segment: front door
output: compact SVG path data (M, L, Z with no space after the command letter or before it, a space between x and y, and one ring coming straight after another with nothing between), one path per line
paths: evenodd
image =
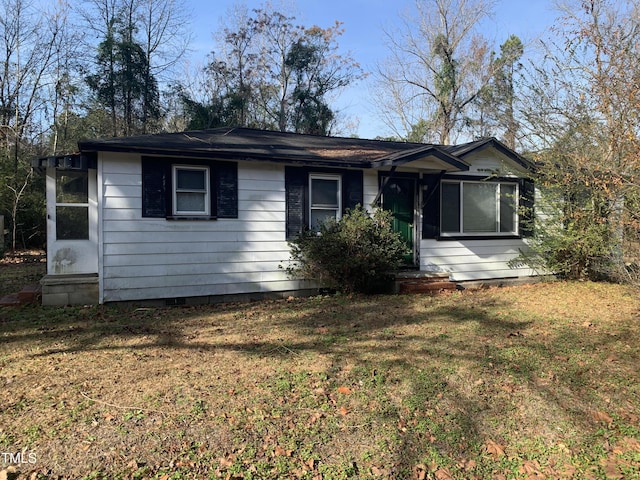
M416 258L415 251L414 233L415 211L415 191L416 181L412 178L389 178L383 191L382 202L383 209L390 211L393 217L393 229L400 234L407 245L407 253L405 256L405 263L408 265L415 265Z
M47 253L48 275L67 274L98 274L98 230L97 207L97 173L95 169L81 170L67 170L51 167L47 168Z

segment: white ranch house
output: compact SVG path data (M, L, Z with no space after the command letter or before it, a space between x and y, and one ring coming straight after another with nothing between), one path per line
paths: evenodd
M47 216L47 274L43 281L43 304L54 305L157 300L165 303L206 302L271 295L289 295L319 287L312 282L289 279L281 267L289 258L288 240L326 217L337 217L359 203L369 208L380 206L393 211L396 227L411 249L406 268L427 272L446 272L452 281L523 278L536 274L528 268L511 268L508 263L527 247L528 228L521 206L532 207L533 185L528 177L533 167L528 161L493 138L456 146L446 146L305 135L236 128L217 129L79 142L78 154L36 159L33 167L46 172Z

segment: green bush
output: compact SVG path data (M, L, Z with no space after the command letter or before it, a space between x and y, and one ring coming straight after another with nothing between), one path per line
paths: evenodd
M384 289L391 279L391 273L401 267L408 248L398 233L392 231L392 218L390 213L377 208L372 216L359 205L354 209L350 210L338 221L332 219L320 225L319 231L306 231L290 243L292 262L287 271L292 277L317 280L322 286L336 289L344 293L375 293Z

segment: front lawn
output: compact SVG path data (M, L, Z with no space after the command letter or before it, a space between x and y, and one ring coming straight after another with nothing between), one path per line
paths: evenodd
M167 480L189 478L273 478L340 479L354 478L437 479L640 478L640 314L637 289L607 284L558 282L438 296L322 297L260 303L160 309L7 307L0 310L0 453L0 471L13 460L21 478L151 478Z

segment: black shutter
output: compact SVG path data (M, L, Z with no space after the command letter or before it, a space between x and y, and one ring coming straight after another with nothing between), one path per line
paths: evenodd
M524 178L519 180L519 197L520 216L519 219L519 232L522 237L531 237L534 232L534 219L535 185L533 180Z
M343 173L342 178L342 199L343 215L347 209L353 209L358 205L363 205L363 172L358 170L348 170Z
M238 218L238 184L237 163L233 162L216 162L212 167L215 179L215 195L211 195L212 199L211 211L213 216L219 218Z
M170 166L165 162L156 158L146 158L142 157L142 217L165 218L170 208Z
M440 183L442 176L441 174L435 174L431 175L424 175L422 181L423 190L422 226L422 239L438 238L440 231Z
M286 239L290 240L302 233L307 224L307 210L306 201L308 186L308 174L307 169L291 167L285 167L286 212Z

